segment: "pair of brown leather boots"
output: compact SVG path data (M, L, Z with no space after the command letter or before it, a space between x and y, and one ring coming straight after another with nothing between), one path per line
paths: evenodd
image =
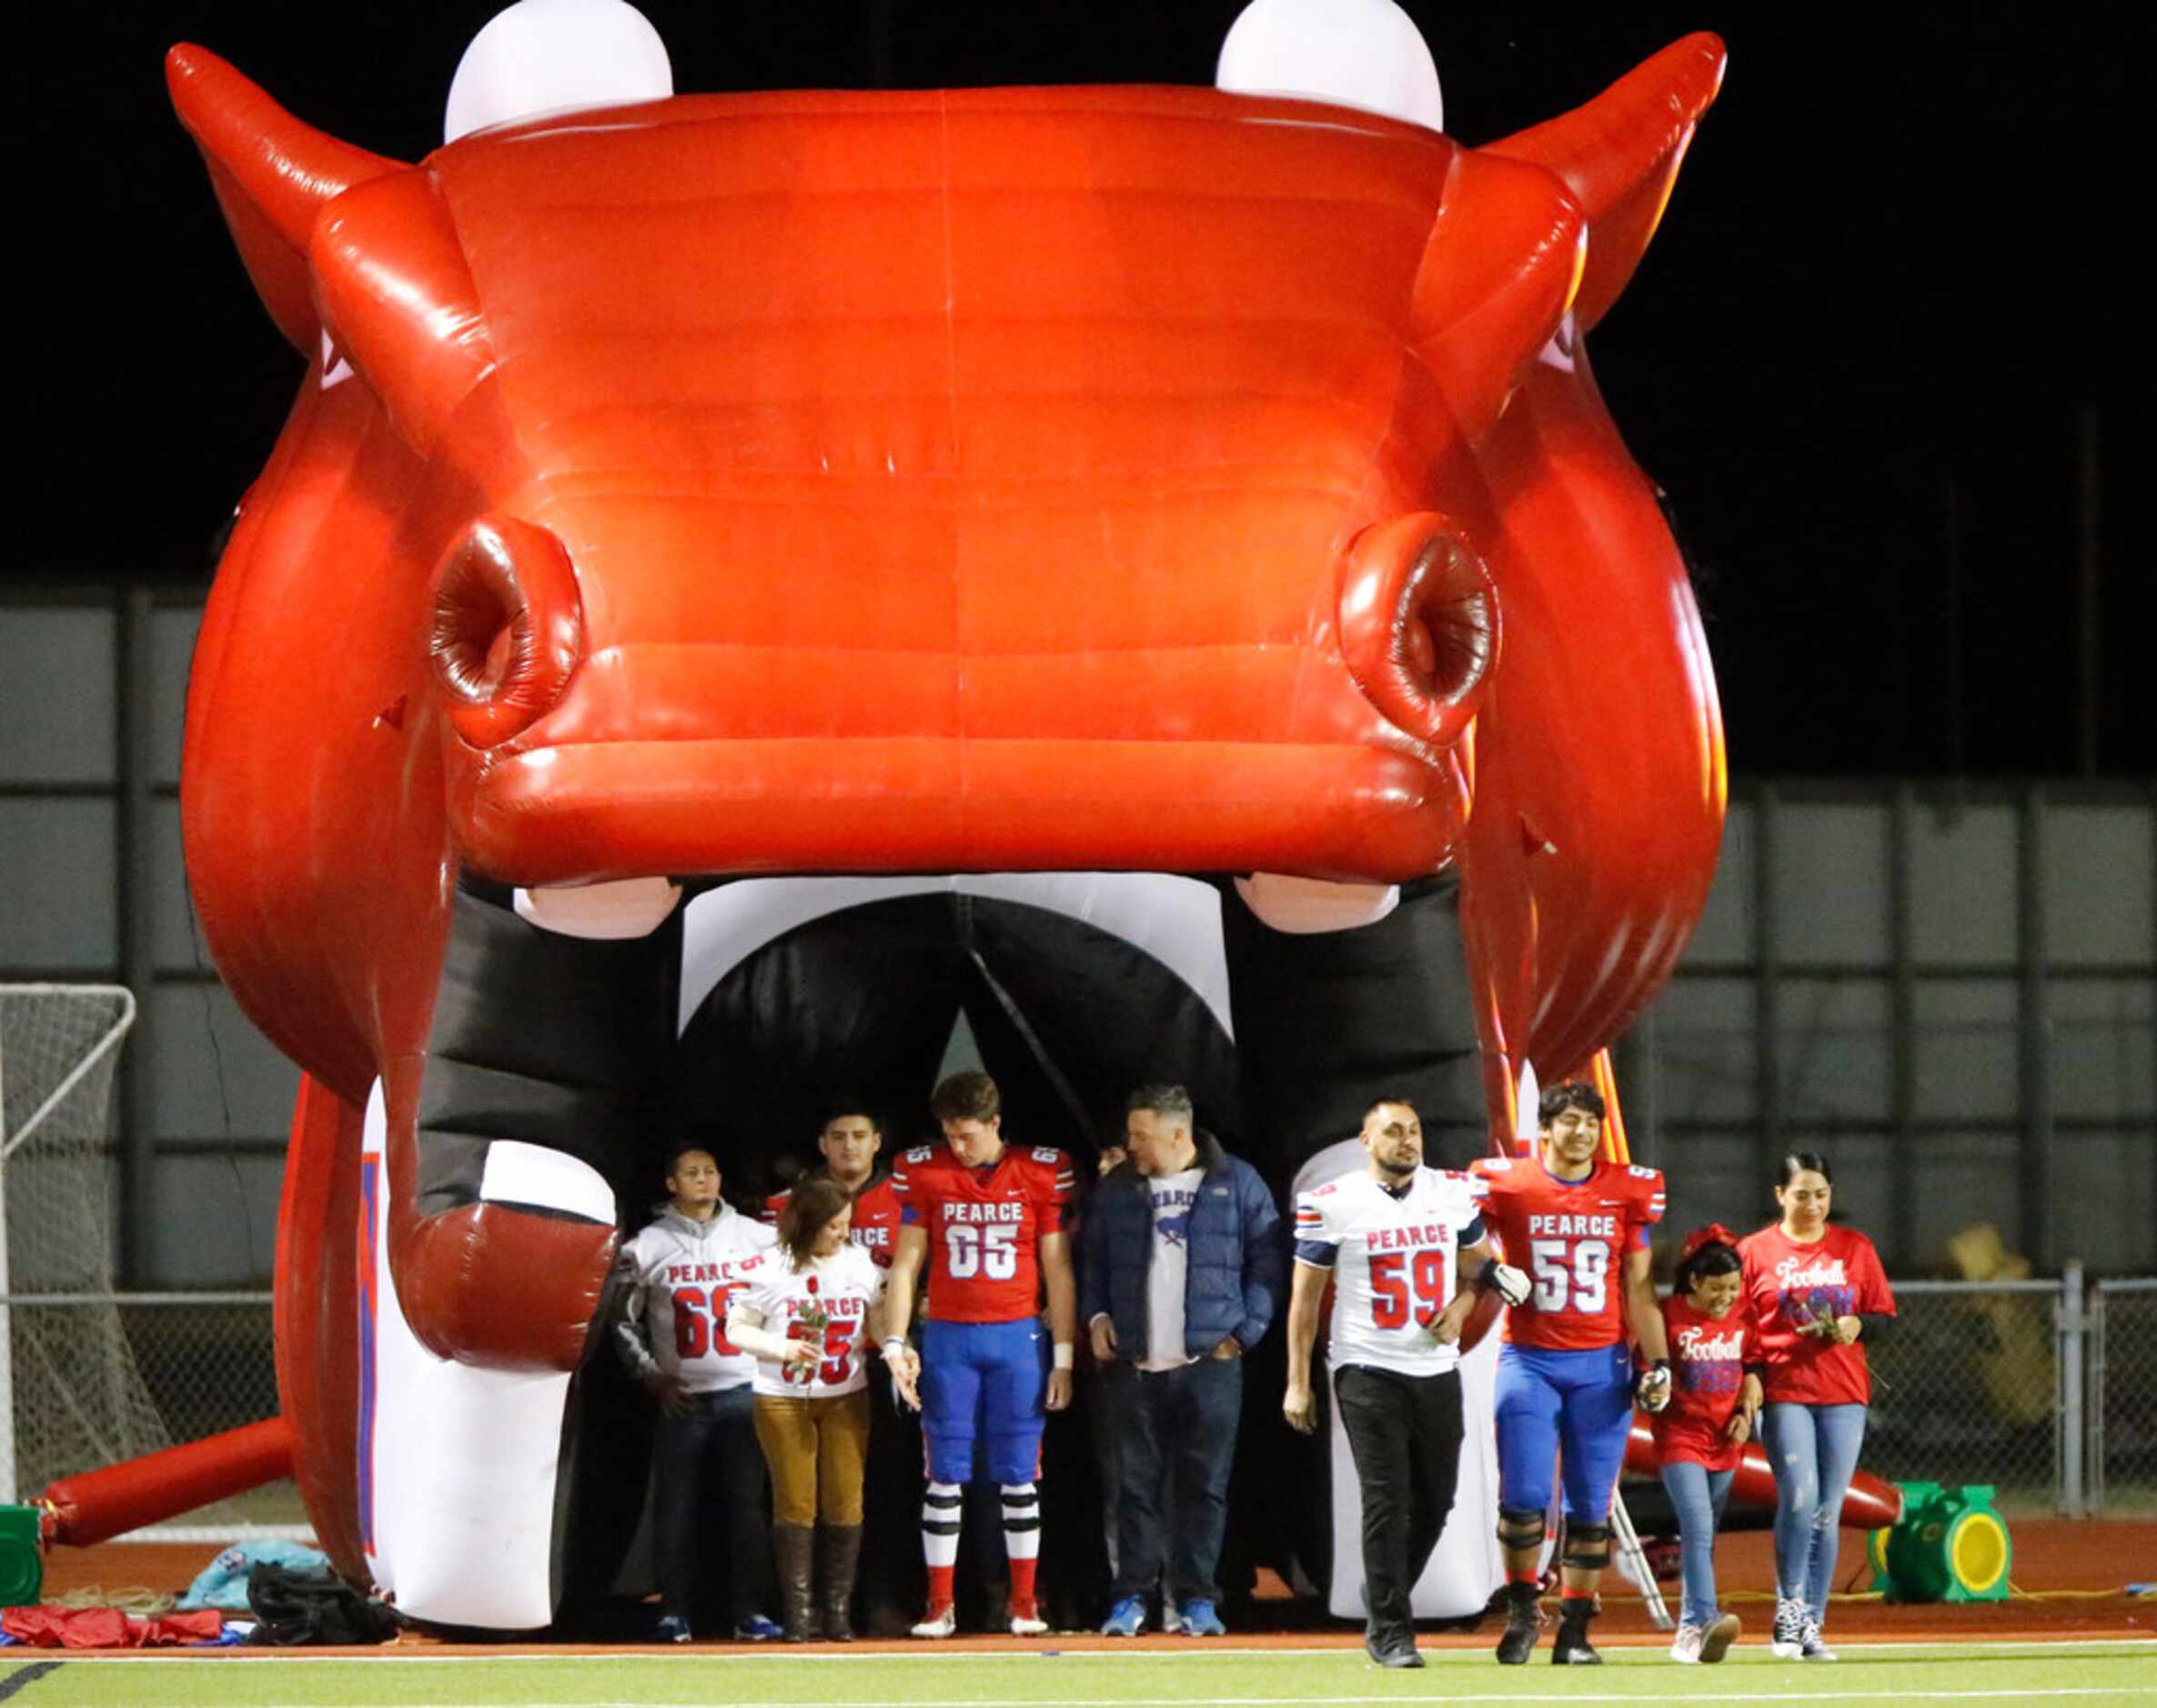
M781 1524L774 1526L774 1544L781 1600L784 1641L799 1643L821 1636L834 1642L851 1642L854 1637L849 1609L859 1562L862 1532L861 1526L812 1526ZM821 1584L821 1625L819 1630L817 1587Z

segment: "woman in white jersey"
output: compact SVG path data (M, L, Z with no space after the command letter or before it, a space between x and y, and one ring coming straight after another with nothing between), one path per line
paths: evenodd
M816 1617L816 1543L821 1515L823 1634L837 1642L852 1640L849 1606L860 1554L869 1410L863 1350L882 1341L883 1272L862 1247L850 1243L852 1195L834 1181L814 1177L798 1187L779 1215L779 1246L751 1267L728 1313L728 1338L758 1359L754 1379L755 1429L773 1482L774 1546L780 1574L786 1640L799 1642L811 1636ZM894 1383L912 1402L912 1358L902 1344L891 1355Z

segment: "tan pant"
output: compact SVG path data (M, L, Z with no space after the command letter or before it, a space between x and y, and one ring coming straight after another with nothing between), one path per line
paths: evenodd
M812 1398L757 1394L754 1403L755 1431L771 1474L774 1522L783 1525L812 1526L820 1515L828 1525L858 1527L862 1522L862 1492L870 1418L869 1395L865 1388L846 1395Z

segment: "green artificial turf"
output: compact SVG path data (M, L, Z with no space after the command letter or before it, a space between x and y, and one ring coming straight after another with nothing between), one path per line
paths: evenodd
M393 1655L353 1659L224 1657L144 1660L13 1653L0 1659L0 1703L6 1708L70 1708L70 1704L323 1708L601 1708L610 1704L818 1704L820 1708L966 1708L996 1703L1067 1708L1118 1703L1173 1708L1208 1703L1257 1708L1412 1701L1451 1703L1697 1701L1723 1703L1953 1703L2157 1704L2157 1643L1900 1646L1849 1644L1836 1665L1780 1663L1741 1650L1719 1667L1677 1667L1654 1650L1612 1650L1601 1669L1499 1668L1486 1652L1432 1651L1426 1671L1382 1674L1356 1652L1214 1649L1172 1653L985 1654L927 1651L892 1655L790 1653L537 1657Z

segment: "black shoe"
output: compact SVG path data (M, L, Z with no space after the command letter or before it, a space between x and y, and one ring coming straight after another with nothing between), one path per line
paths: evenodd
M1507 1625L1497 1646L1497 1654L1500 1664L1517 1665L1526 1663L1533 1653L1539 1638L1538 1596L1536 1584L1513 1583L1507 1586L1508 1604Z
M1588 1641L1587 1629L1594 1603L1585 1601L1567 1603L1554 1645L1552 1659L1553 1664L1602 1664L1603 1658ZM1585 1610L1577 1614L1572 1610L1576 1607Z
M1386 1633L1382 1636L1376 1632L1366 1630L1365 1643L1367 1653L1376 1664L1387 1669L1421 1669L1426 1664L1416 1647L1412 1631Z

